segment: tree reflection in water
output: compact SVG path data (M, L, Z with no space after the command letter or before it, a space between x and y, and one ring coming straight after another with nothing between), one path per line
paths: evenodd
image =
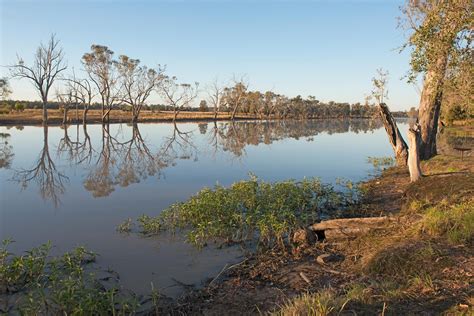
M58 158L68 162L69 166L80 165L89 170L83 182L83 187L95 197L107 197L114 191L116 186L125 187L139 182L151 176L160 178L164 169L175 165L178 160L197 160L199 151L194 142L194 135L192 131L183 131L174 123L170 134L159 141L157 146L151 146L151 141L143 137L136 123L125 129L119 128L114 136L111 132L110 125L104 124L101 129L100 145L94 149L85 124L80 134L80 126L76 124L76 134L74 140L69 136L67 127L63 127L64 134L57 146ZM246 147L250 145L268 144L288 138L298 139L303 138L311 142L320 133L368 132L381 127L381 122L373 120L281 120L279 121L250 121L228 122L198 123L199 132L207 139L207 148L199 148L200 150L211 151L213 156L220 152L230 153L231 157L239 159L245 155ZM35 164L31 169L14 171L13 180L17 181L25 189L32 181L38 186L42 199L51 200L56 206L60 201L60 195L65 192L65 184L68 179L64 173L58 170L50 154L48 144L48 127L44 126L43 147ZM0 168L6 168L10 166L13 153L3 135L0 147ZM131 136L124 135L131 130Z
M15 170L12 180L17 182L21 185L22 189L26 189L31 182L36 183L41 196L45 200L51 200L56 207L60 202L60 197L65 191L65 184L68 180L68 177L62 172L58 171L49 151L48 138L48 125L43 125L43 147L34 166L30 169Z
M0 133L0 169L4 168L5 169L9 169L14 156L14 154L12 150L12 146L9 143L9 139L11 135L7 133Z

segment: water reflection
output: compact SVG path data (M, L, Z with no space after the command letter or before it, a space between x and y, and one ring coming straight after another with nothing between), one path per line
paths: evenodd
M12 150L12 146L9 143L9 139L11 135L7 133L0 133L0 169L5 168L5 169L9 169L11 165L11 164L14 154Z
M245 154L245 148L250 145L258 145L262 143L268 145L274 142L288 138L299 139L304 137L308 141L313 141L315 136L323 132L330 134L352 132L356 133L372 131L382 126L380 120L297 120L285 121L282 120L278 121L258 121L226 122L217 126L216 122L209 134L209 144L217 151L221 150L232 152L237 158Z
M210 187L218 183L225 186L247 178L249 171L268 181L316 176L326 183L334 183L336 178L342 177L355 181L362 180L373 167L367 163L367 156L385 156L393 154L385 132L377 121L357 120L314 120L310 121L252 121L164 124L73 125L68 127L26 127L21 131L14 128L0 127L0 132L6 133L0 140L0 151L9 153L2 156L6 162L0 170L0 237L15 239L12 251L19 253L49 239L55 246L54 251L61 253L79 245L98 253L98 264L105 268L111 267L119 273L125 287L141 293L149 293L151 281L167 295L174 291L179 296L180 289L168 287L175 284L172 277L191 285L197 284L206 277L215 277L224 266L239 261L240 252L236 249L214 251L210 248L200 251L172 236L144 239L139 236L122 236L115 228L127 218L137 218L143 214L156 215L174 203L185 200L205 186ZM19 194L22 182L29 187ZM406 125L401 123L402 133L406 133ZM29 172L39 166L37 171Z
M24 169L15 171L12 180L18 182L22 189L26 189L31 183L35 183L39 190L41 197L46 200L50 200L57 206L60 201L60 197L65 191L65 185L69 178L61 171L57 170L56 165L51 156L49 148L48 137L48 126L43 126L43 146L34 165L29 169Z
M195 139L194 130L184 130L177 124L172 125L171 132L158 141L158 146L150 146L157 143L156 139L145 139L142 135L138 124L121 126L113 134L110 125L102 125L100 140L94 147L87 125L68 127L62 127L63 134L56 146L57 150L57 159L67 162L68 166L79 165L89 170L83 179L83 186L95 198L110 196L117 186L126 187L153 176L159 178L165 168L175 166L178 160L187 160L198 161L199 148L194 144ZM291 121L251 121L198 123L197 131L207 139L206 151L210 151L214 156L221 152L231 153L231 157L239 159L246 154L246 147L267 144L288 138L298 139L302 138L312 142L319 133L331 134L352 132L357 133L371 131L381 127L379 120L293 120ZM59 170L50 152L48 137L48 126L43 126L43 146L34 165L28 169L15 170L12 179L20 184L23 189L32 183L36 184L43 199L50 200L56 205L60 202L60 196L64 193L68 179L63 170ZM13 156L11 147L6 140L8 134L2 134L2 141L0 151L0 167L9 168ZM69 136L69 131L75 129L75 137Z

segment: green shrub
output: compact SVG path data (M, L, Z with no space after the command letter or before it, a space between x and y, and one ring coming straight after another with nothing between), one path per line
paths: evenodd
M25 107L25 105L21 103L16 103L15 106L15 110L19 112L20 112L24 111Z
M256 238L260 245L267 247L279 246L283 248L287 242L288 238L295 229L316 221L324 210L332 210L341 205L344 200L344 195L334 191L332 186L323 184L317 179L305 179L299 183L293 180L271 183L261 181L254 177L252 179L235 183L229 189L217 184L213 189L205 188L185 202L175 204L171 206L156 217L152 217L144 215L137 220L139 224L141 233L149 235L165 230L183 229L187 231L188 239L195 245L202 246L210 239L220 239L229 242L243 242Z

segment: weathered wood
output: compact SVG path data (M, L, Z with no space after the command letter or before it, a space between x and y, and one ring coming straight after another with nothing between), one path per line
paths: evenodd
M365 234L372 230L384 228L389 223L394 221L396 219L389 217L370 217L366 218L359 218L337 219L324 221L320 223L312 224L309 229L318 234L324 233L324 237L327 239L333 239L353 237Z
M399 166L406 166L408 157L408 147L401 134L392 115L390 111L385 103L380 103L378 107L379 107L379 112L381 117L390 142L395 153L396 161Z
M408 166L410 177L411 182L417 181L423 176L420 165L420 158L419 151L421 139L420 128L418 124L408 130L408 139L410 144L408 158Z

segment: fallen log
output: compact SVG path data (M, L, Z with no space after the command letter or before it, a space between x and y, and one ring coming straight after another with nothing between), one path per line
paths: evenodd
M313 224L308 228L317 235L319 240L324 239L333 239L354 237L365 234L372 230L385 228L391 222L395 221L395 218L385 216L383 217L350 218L328 220L318 223Z

